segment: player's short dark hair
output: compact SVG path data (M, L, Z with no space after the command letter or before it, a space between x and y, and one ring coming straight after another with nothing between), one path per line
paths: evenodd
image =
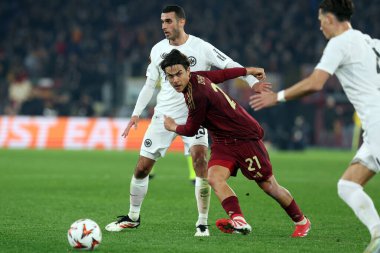
M190 65L190 61L188 60L187 56L182 53L178 50L177 49L173 49L171 52L166 55L165 56L163 60L160 64L161 69L165 72L165 68L171 66L178 65L178 64L183 66L186 69L188 69Z
M186 19L186 15L184 10L181 6L175 5L168 5L163 8L162 13L164 13L175 12L177 19Z
M346 21L350 21L352 15L354 11L354 5L352 0L324 0L320 3L319 8L323 11L321 12L325 13L329 12L335 15L340 22Z

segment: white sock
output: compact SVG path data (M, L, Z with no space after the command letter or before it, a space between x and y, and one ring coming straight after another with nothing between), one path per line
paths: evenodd
M370 232L372 238L380 236L380 220L379 215L377 211L371 198L363 191L363 187L356 183L346 180L338 180L338 193L341 198L352 208L355 214L363 224L367 227Z
M195 194L197 202L198 212L199 213L198 220L196 224L197 225L201 224L203 225L207 225L208 223L208 216L210 201L211 192L211 188L209 184L208 183L207 179L196 177L195 182Z
M296 225L305 225L307 223L307 219L304 215L304 217L301 221L293 223Z
M131 180L130 189L130 207L128 215L131 219L135 221L139 218L141 206L148 189L149 180L149 176L146 177L142 179L137 179L133 176Z

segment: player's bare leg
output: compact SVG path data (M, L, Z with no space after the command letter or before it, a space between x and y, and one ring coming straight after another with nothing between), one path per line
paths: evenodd
M190 152L193 163L195 173L197 177L206 178L207 180L207 155L208 149L206 146L200 145L194 145L190 147Z
M207 180L207 154L208 148L202 145L195 145L190 148L190 152L192 159L196 176L195 181L195 193L199 215L196 224L196 231L195 236L209 236L208 221L208 215L210 202L211 188Z
M134 175L135 178L140 179L146 178L150 173L155 163L155 160L143 156L139 156L139 159L135 168Z
M258 183L261 189L276 200L283 208L287 213L289 217L293 220L296 226L294 231L291 237L302 237L306 236L311 228L311 224L309 220L305 217L294 200L292 196L289 191L280 185L278 183L273 175L268 179Z
M379 215L377 211L371 198L364 192L363 187L376 173L372 171L365 166L359 163L354 163L349 166L342 176L338 183L338 193L342 200L349 205L355 214L362 223L366 226L369 231L371 235L371 241L365 252L380 252L380 222Z
M236 195L227 183L227 180L230 176L230 172L228 168L220 166L211 166L208 171L208 180L214 191L220 201L222 206L228 215L229 215L230 219L219 219L216 221L216 225L222 232L227 233L234 233L247 234L251 232L251 227L246 221L243 215Z
M128 215L119 216L117 221L111 223L106 226L106 231L117 232L121 231L125 229L136 228L140 225L140 212L141 206L147 192L148 188L149 178L148 176L152 169L155 162L155 160L143 156L139 156L139 159L135 168L134 176L132 177L130 185L130 207Z

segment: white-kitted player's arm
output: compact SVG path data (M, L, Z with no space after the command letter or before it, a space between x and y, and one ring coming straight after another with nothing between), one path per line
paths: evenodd
M149 78L147 78L145 83L139 94L137 101L130 120L127 126L122 135L125 139L126 138L132 126L134 126L136 130L138 124L139 118L139 117L153 96L155 90L156 82L156 81Z
M145 83L139 94L135 107L132 113L132 116L140 116L143 111L146 107L149 102L153 96L155 89L156 84L156 80L153 80L149 78L147 78Z
M244 67L238 63L234 61L228 56L216 48L208 42L203 42L202 47L205 57L210 65L216 67L220 69L240 67ZM255 76L251 75L248 75L244 77L239 77L247 83L255 92L270 91L271 89L271 84L259 82L259 81L264 81L266 77L265 72L263 68L257 68L257 72Z
M250 97L250 106L256 111L269 107L276 105L278 103L304 96L308 95L321 90L327 80L330 76L330 74L324 70L319 69L315 69L310 76L300 81L294 85L284 90L279 91L278 93L270 92L257 93Z
M377 73L380 73L380 40L378 39L372 39L372 44L373 42L372 49L374 52L376 56L376 62L377 66L376 64Z

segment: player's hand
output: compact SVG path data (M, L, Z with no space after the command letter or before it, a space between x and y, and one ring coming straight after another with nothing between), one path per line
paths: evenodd
M132 116L127 126L123 132L122 135L123 138L126 138L127 137L132 126L134 126L135 129L137 129L139 118L138 116Z
M174 120L173 118L172 120L172 118L165 115L164 116L164 126L166 130L170 131L175 132L177 125Z
M247 67L246 70L247 68L247 73L248 75L252 75L256 77L258 80L263 81L266 79L266 75L264 70L263 68L251 67Z
M252 88L255 93L270 92L272 91L272 84L267 82L259 82L255 84L254 83L254 87L253 85Z
M271 92L267 92L257 93L250 97L250 100L249 105L256 111L257 111L264 108L276 105L277 103L277 93L270 91Z

